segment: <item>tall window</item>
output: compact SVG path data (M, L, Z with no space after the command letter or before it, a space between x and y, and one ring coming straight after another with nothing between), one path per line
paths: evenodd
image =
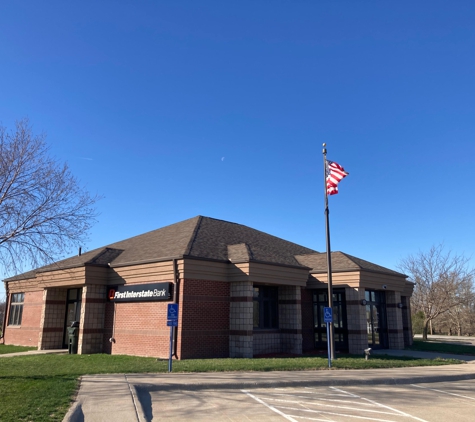
M271 329L278 328L278 288L271 286L255 286L253 296L253 327L257 329Z
M11 301L8 325L21 325L23 309L24 297L24 293L16 293L11 295Z

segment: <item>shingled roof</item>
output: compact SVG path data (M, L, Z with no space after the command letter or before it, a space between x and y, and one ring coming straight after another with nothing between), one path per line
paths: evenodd
M207 217L198 216L162 228L99 248L5 280L10 281L32 278L39 272L78 267L86 265L113 266L129 265L145 262L151 262L175 258L193 258L215 260L227 262L245 262L250 261L310 268L312 273L327 272L327 255L243 225ZM338 272L363 270L393 275L404 276L400 273L342 252L332 252L332 272Z
M5 281L10 281L34 277L35 273L45 271L77 267L85 265L106 265L115 266L131 264L142 262L152 262L166 259L187 257L225 261L255 261L302 267L303 265L294 257L297 255L312 254L316 251L251 228L243 225L207 217L199 216L99 248L11 278Z
M403 274L392 270L370 262L342 252L332 252L331 256L332 272L358 271L362 270L407 277ZM312 268L311 273L323 273L327 272L327 258L326 253L315 253L313 254L308 254L296 256L296 258L300 264Z

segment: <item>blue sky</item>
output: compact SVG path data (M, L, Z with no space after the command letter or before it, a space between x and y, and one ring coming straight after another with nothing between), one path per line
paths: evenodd
M344 166L350 175L340 183L340 194L330 197L331 247L393 269L403 257L442 242L447 250L473 256L475 231L473 220L475 169L475 5L474 1L281 1L277 0L227 1L25 1L3 1L0 6L0 122L11 129L18 118L29 117L35 132L46 132L53 156L67 163L87 190L105 196L98 205L99 217L84 248L89 250L201 214L243 224L321 251L325 250L322 143L327 142L328 158Z

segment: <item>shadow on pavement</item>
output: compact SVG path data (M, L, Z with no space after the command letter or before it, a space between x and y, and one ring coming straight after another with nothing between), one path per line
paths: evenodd
M153 418L152 397L148 388L137 386L135 386L136 391L138 399L142 408L143 414L147 422L152 422Z

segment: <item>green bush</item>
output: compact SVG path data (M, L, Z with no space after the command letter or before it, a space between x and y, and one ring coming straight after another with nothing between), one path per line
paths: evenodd
M420 311L412 315L412 324L413 334L421 334L423 333L424 323L425 316L423 311Z

